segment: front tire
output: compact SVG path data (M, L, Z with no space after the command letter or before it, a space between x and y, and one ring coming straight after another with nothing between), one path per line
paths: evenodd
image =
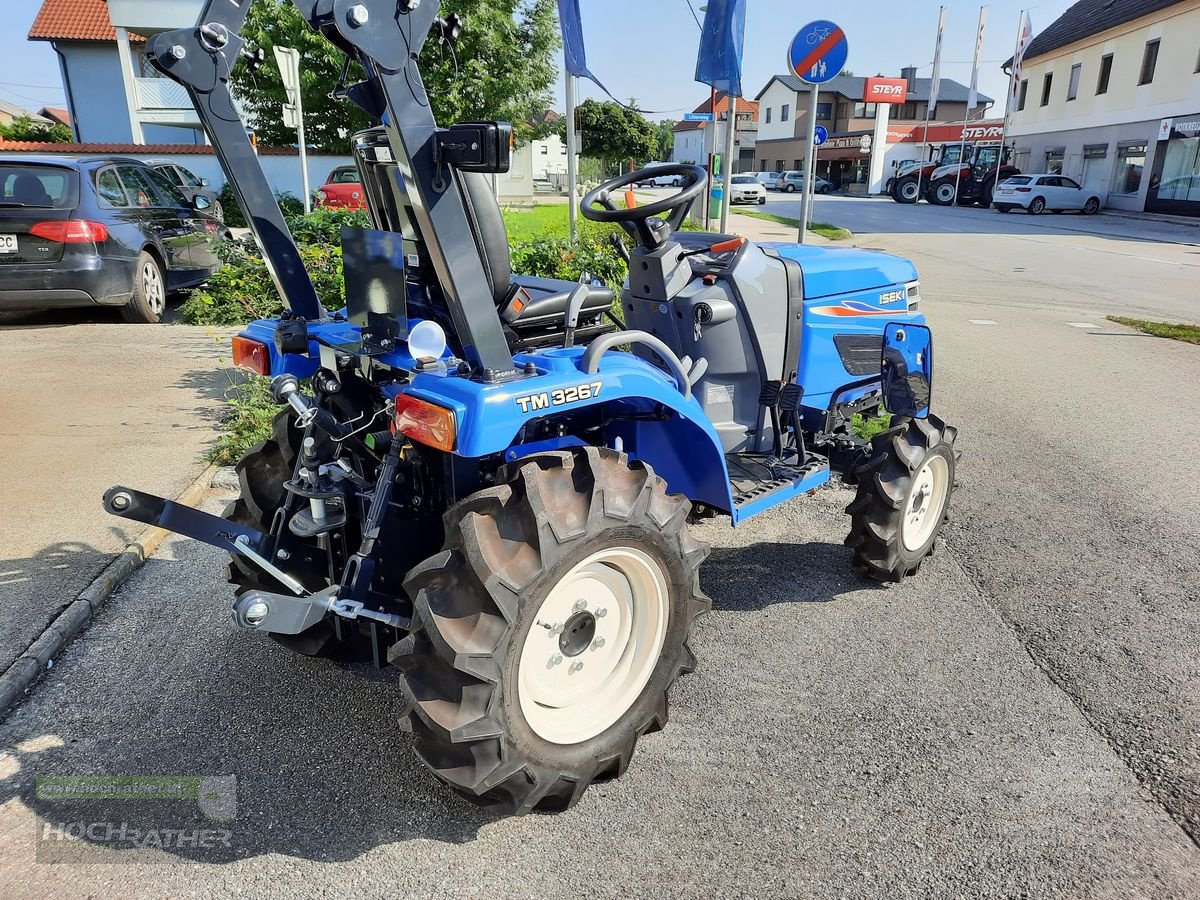
M796 186L791 184L787 184L783 189L785 193L793 193L797 190Z
M940 180L932 185L929 192L929 199L931 203L941 206L950 206L957 200L957 194L954 182L949 180Z
M121 307L121 315L127 322L137 324L155 324L161 321L166 310L167 295L165 274L156 258L147 251L141 251L135 265L132 296L125 306Z
M1046 210L1046 204L1043 198L1039 197L1033 199L1027 208L1027 214L1035 216L1040 215Z
M401 670L408 707L405 723L416 735L416 753L435 776L472 801L514 813L571 807L594 780L622 775L642 734L662 728L667 718L667 690L677 677L695 666L686 642L693 620L712 605L699 588L698 569L709 548L692 539L685 525L692 505L681 495L667 495L665 482L648 467L607 449L588 449L533 456L508 473L506 482L468 497L445 513L445 549L410 571L404 586L414 601L414 632L390 649L389 660Z
M1082 209L1082 213L1085 215L1093 215L1097 214L1100 208L1100 202L1098 198L1092 196L1086 203Z
M916 179L907 178L901 180L894 186L892 194L894 200L899 203L906 204L915 204L919 199L919 187Z
M768 199L764 196L759 198L757 202L758 202L759 205L765 205Z
M869 460L854 471L858 484L856 497L846 510L853 522L845 543L854 550L854 567L867 578L896 583L917 572L924 559L933 553L937 537L947 519L948 504L954 485L956 463L961 454L954 446L958 430L932 415L925 419L908 419L872 438Z

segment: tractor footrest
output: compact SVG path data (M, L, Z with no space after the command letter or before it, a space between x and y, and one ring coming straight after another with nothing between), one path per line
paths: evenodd
M319 520L314 519L310 510L302 508L295 513L288 522L288 528L294 535L300 538L312 538L341 529L346 525L347 517L345 509L331 504L326 516Z
M794 495L798 489L806 490L811 488L806 484L811 481L811 487L817 487L827 479L829 468L828 463L823 457L813 456L803 465L788 464L760 454L733 453L726 456L735 508L741 509L762 503L775 494L781 494L780 501Z

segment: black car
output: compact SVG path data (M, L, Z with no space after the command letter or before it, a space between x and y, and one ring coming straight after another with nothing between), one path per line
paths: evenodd
M198 196L206 197L212 205L205 212L219 221L224 222L223 208L218 198L218 193L210 188L208 179L197 176L185 167L168 159L150 159L145 163L167 177L184 195L191 202Z
M221 264L216 255L217 244L229 236L228 228L206 213L210 209L208 198L198 197L191 202L163 175L138 160L119 158L67 159L40 157L0 157L0 311L103 305L120 307L127 322L153 323L161 320L169 293L204 283Z

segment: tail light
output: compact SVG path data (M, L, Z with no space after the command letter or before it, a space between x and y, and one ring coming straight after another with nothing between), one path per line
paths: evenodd
M268 348L264 343L241 336L235 336L232 340L232 354L234 366L265 376L270 375L270 356Z
M396 397L395 406L394 430L412 439L428 446L448 452L453 450L456 442L456 424L454 414L451 410L407 394L400 394Z
M108 239L108 230L105 224L82 220L41 221L30 228L30 234L57 243L101 243Z
M1032 189L1028 187L1018 187L1014 190L1021 193L1030 193Z

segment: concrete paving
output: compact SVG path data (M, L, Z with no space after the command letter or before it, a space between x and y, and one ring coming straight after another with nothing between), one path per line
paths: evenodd
M962 464L944 551L904 585L884 589L852 577L842 540L848 491L834 486L731 531L721 519L696 529L715 549L701 573L715 610L698 624L693 642L700 668L675 686L669 727L643 740L625 777L593 788L569 813L500 820L452 797L419 767L400 731L394 675L304 659L231 627L221 553L175 540L128 583L0 730L0 892L5 896L339 896L612 896L1180 898L1200 897L1200 672L1197 668L1200 552L1193 539L1200 492L1194 454L1175 408L1200 379L1200 349L1111 327L1104 314L1140 312L1197 320L1190 248L1058 229L968 234L933 227L964 211L937 209L914 231L858 232L854 242L915 256L938 351L935 406L961 429ZM238 809L231 825L215 825L187 803L98 801L67 803L37 796L36 776L96 774L236 775ZM226 829L228 845L123 851L114 864L51 864L61 823L97 821L142 829ZM818 208L817 219L855 227Z
M143 527L103 513L99 500L107 487L119 482L171 497L181 492L203 468L202 452L213 436L212 426L224 388L219 359L228 356L227 341L204 329L181 326L141 326L117 324L110 312L13 316L0 323L0 355L3 359L4 389L0 399L0 455L11 464L2 492L6 514L0 518L0 603L7 612L0 619L0 672L4 671L46 627Z

